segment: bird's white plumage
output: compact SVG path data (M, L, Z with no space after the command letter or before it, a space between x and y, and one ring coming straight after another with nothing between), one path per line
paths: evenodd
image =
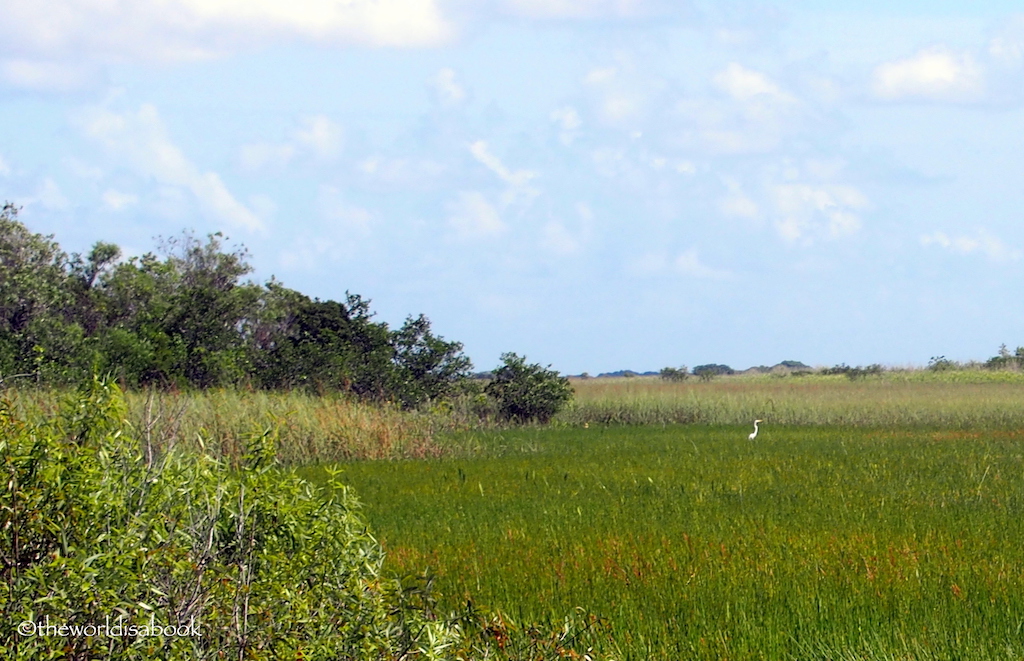
M758 433L758 423L763 421L759 419L754 421L754 431L748 436L748 440L754 440Z

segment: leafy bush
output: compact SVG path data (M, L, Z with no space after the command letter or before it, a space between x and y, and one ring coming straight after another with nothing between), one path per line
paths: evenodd
M955 370L960 366L957 363L943 356L934 356L930 358L928 365L928 369L935 372Z
M684 365L679 368L666 367L659 371L659 376L665 380L675 382L681 382L687 380L689 376L688 368Z
M1024 364L1024 347L1017 347L1014 353L1011 354L1006 344L1002 344L999 349L998 355L987 360L984 365L988 369L998 370L1001 369L1020 369Z
M878 364L873 364L866 366L861 366L851 367L844 363L820 370L822 375L844 375L851 380L855 380L871 376L876 376L881 375L884 371L883 365Z
M693 368L693 374L703 381L711 381L715 376L724 375L730 375L736 373L733 369L727 365L721 364L708 364L697 366Z
M333 659L439 658L443 650L457 641L456 629L416 611L400 584L381 575L383 552L356 512L357 503L345 487L333 481L327 492L273 466L275 435L272 429L254 433L243 461L237 467L171 450L160 457L134 438L125 421L125 406L116 385L93 380L48 420L17 414L10 403L0 402L0 457L3 473L0 549L0 657L7 659L218 659L222 658ZM37 630L30 624L122 626L121 635L72 630L66 635ZM176 627L176 635L162 628Z
M573 391L568 379L559 375L557 371L544 368L538 364L526 364L526 357L521 357L514 353L505 353L501 357L504 364L495 370L493 380L485 387L485 393L496 400L499 414L506 421L523 422L534 421L546 423L572 399Z

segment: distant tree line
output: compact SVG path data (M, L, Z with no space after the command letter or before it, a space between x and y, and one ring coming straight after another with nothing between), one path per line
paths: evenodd
M319 391L345 391L369 400L390 401L408 408L456 394L466 388L473 367L461 344L434 334L427 316L409 316L397 330L373 319L369 301L349 292L343 301L313 299L272 279L262 286L246 278L252 271L245 248L225 248L225 238L219 232L201 239L190 233L159 241L157 251L122 260L120 247L100 241L86 255L64 253L53 237L34 233L18 220L18 209L8 202L0 210L0 385L17 378L53 384L76 382L94 373L109 374L128 387L191 387L245 386L260 389L310 388ZM567 380L514 354L504 354L505 366L523 378L543 381L551 391L546 398L533 393L528 396L560 407L572 393ZM542 405L534 411L498 403L513 418L545 419L554 414Z

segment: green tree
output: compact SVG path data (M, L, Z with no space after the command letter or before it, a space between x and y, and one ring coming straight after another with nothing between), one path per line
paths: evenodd
M675 382L682 382L689 378L689 369L684 365L679 368L667 367L663 368L660 372L659 375L662 379Z
M228 253L222 249L223 236L219 233L209 234L205 243L187 232L163 242L161 249L167 256L167 275L172 281L170 304L163 322L164 331L171 341L169 348L178 358L182 376L189 384L199 387L208 387L239 381L244 371L243 329L253 316L261 294L260 286L241 280L253 270L247 261L247 253L243 247Z
M485 393L496 400L499 413L504 420L522 423L532 421L546 423L572 399L573 390L567 378L560 376L558 372L537 364L527 364L525 357L521 357L514 353L506 353L501 356L503 364L495 370L493 378L485 388Z
M68 266L69 276L68 281L74 300L73 316L83 327L84 332L88 337L94 334L104 326L104 307L105 299L97 286L101 282L101 277L110 273L121 256L121 250L117 245L100 241L96 243L88 255L73 254Z
M67 275L68 258L51 236L33 233L18 220L18 208L7 202L0 210L0 377L16 373L33 374L40 378L70 378L72 371L83 369L83 330L74 318L73 294Z
M386 324L373 322L368 302L356 295L348 294L345 302L310 300L304 297L293 301L294 310L279 328L267 330L264 345L265 370L260 377L265 387L276 388L308 387L349 391L368 399L385 399L391 374L394 351Z
M734 370L727 365L719 364L706 364L694 367L692 371L694 375L698 377L702 381L711 381L715 376L724 375L729 375L734 374Z
M393 393L405 407L412 407L427 401L445 398L454 393L459 386L467 380L472 369L472 364L469 358L462 354L463 345L458 342L446 342L443 337L432 335L430 321L422 314L417 317L408 317L401 328L393 332L391 338L395 353L394 360L395 368Z
M170 314L175 281L171 265L158 259L154 254L149 253L118 264L101 276L90 291L96 312L103 318L92 339L99 355L100 368L133 385L167 385L171 383L185 384L179 357L171 350L174 345L165 323Z
M433 334L426 316L409 317L398 331L373 320L368 301L347 292L344 302L313 300L272 280L262 287L246 279L252 271L245 248L225 249L226 238L218 233L199 240L191 231L161 241L157 251L122 261L119 246L98 241L87 254L68 257L52 237L33 234L17 219L18 209L7 203L0 213L0 377L18 373L48 380L70 380L96 370L113 375L127 385L191 386L201 388L244 383L267 388L306 387L347 391L367 399L396 402L408 408L453 394L467 379L471 364L459 344Z

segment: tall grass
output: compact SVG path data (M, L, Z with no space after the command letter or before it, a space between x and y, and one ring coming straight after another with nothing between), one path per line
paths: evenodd
M646 377L572 380L576 398L554 420L555 426L580 426L591 424L659 425L670 424L747 424L759 417L769 425L804 426L917 426L952 429L1024 427L1024 372L973 371L939 371L893 372L853 381L843 376L727 376L708 383L693 380L679 384ZM492 410L476 396L418 411L404 411L395 407L370 404L339 394L312 395L304 392L215 390L202 392L135 391L126 393L132 424L154 453L173 445L205 451L233 461L239 459L252 432L274 425L281 429L280 460L290 464L333 461L416 458L473 454L480 451L471 437L456 434L467 429L502 429ZM21 388L6 391L18 405L52 411L65 393L61 390Z
M280 430L279 459L288 464L328 461L437 457L446 451L439 441L443 432L466 428L465 424L447 411L406 412L395 407L374 405L338 394L318 396L300 392L252 392L233 390L215 390L202 392L137 391L126 393L130 423L150 451L160 453L172 446L204 452L234 462L241 458L253 433L274 425ZM7 391L16 407L54 412L66 392L57 390L19 389Z
M778 425L902 426L931 426L962 429L980 426L1010 427L1024 426L1024 372L956 371L950 372L908 371L852 380L841 375L722 377L708 383L692 380L680 384L650 377L586 379L575 379L572 383L576 393L573 402L557 417L560 423L573 425L588 423L625 424L747 424L757 417Z

